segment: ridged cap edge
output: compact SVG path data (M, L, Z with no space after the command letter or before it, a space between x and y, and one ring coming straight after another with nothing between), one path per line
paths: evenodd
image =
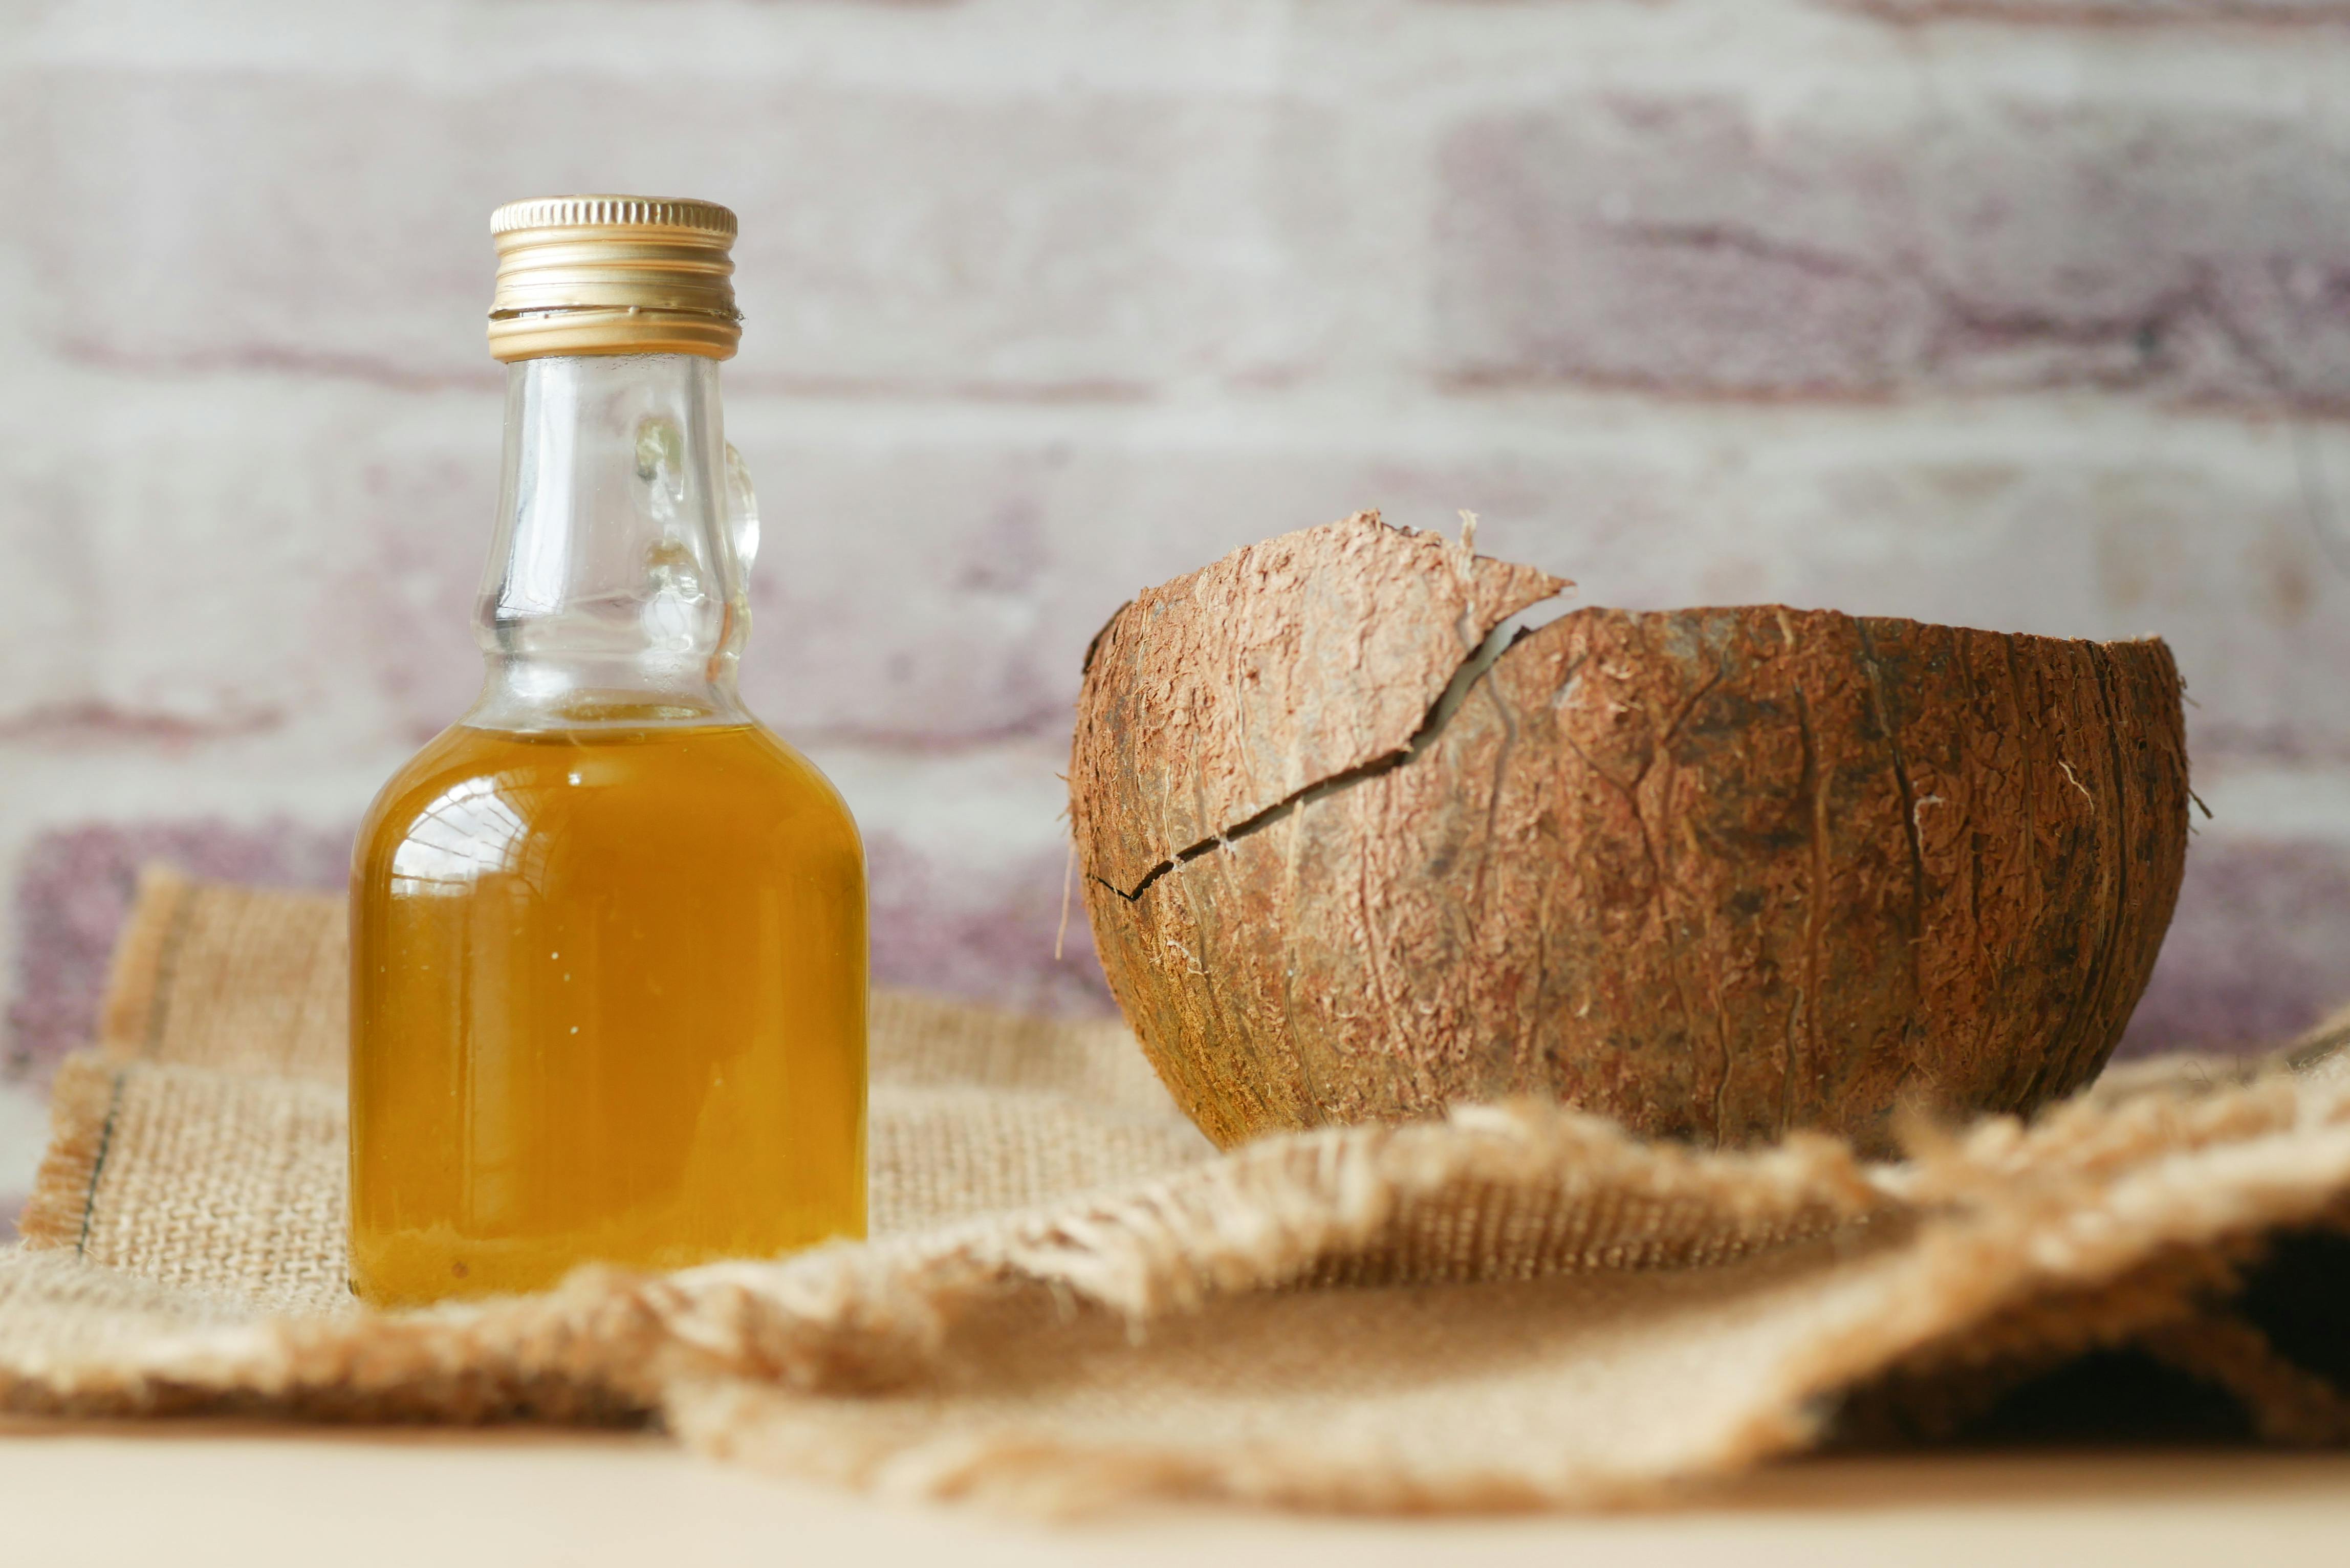
M494 237L530 228L595 226L629 226L672 228L732 239L737 234L736 214L718 203L692 199L663 199L616 194L582 194L526 199L501 204L491 215L491 233Z

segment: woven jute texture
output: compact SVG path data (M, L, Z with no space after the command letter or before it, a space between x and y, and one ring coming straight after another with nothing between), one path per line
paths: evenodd
M1871 1164L1825 1137L1742 1154L1642 1144L1606 1123L1544 1105L1460 1108L1443 1122L1285 1136L1218 1157L1174 1110L1121 1029L1006 1016L902 994L874 999L873 1241L653 1277L591 1266L552 1293L385 1316L352 1305L342 1287L344 924L341 900L150 877L119 950L99 1041L57 1078L53 1140L17 1248L0 1255L0 1402L18 1410L124 1414L224 1410L330 1419L654 1421L703 1451L878 1489L1057 1511L1156 1493L1363 1511L1610 1504L1675 1497L1707 1479L1815 1445L1996 1432L2020 1410L2107 1407L2280 1443L2350 1441L2350 1075L2329 1037L2257 1067L2186 1059L2119 1073L2035 1121L1912 1131L1909 1159Z

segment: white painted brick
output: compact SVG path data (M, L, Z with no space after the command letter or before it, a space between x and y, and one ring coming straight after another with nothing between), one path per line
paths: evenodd
M2284 95L2266 107L2052 84L2033 92L1897 77L1868 89L1825 92L1770 109L1742 91L1588 93L1467 119L1441 144L1435 364L1466 381L1560 379L1695 391L1878 395L1910 389L2146 385L2188 398L2350 406L2350 241L2337 215L2350 207L2350 130L2337 111Z
M400 738L420 742L454 720L476 696L484 675L473 619L496 514L501 412L495 399L453 400L348 452L316 453L314 461L349 461L358 499L345 523L354 535L346 573L321 587L337 608L338 632L328 655L341 687Z
M286 462L281 431L255 430L224 410L192 400L166 428L99 427L15 460L35 471L0 513L8 614L0 615L0 649L12 675L0 698L0 722L76 716L164 729L237 729L276 723L323 697L311 644L319 591L338 549L341 504L316 462ZM296 452L301 457L341 445L332 431L310 430Z
M94 610L96 566L86 533L86 507L70 474L59 472L53 453L27 452L23 444L0 447L0 667L7 675L0 691L0 725L22 721L29 714L90 703L96 698L88 668L100 634Z
M1068 438L974 449L941 431L845 447L823 421L745 436L779 544L762 566L746 688L772 712L818 732L950 735L1062 725L1084 646L1108 612L1134 591L1249 540L1377 504L1398 523L1451 528L1459 506L1482 514L1482 545L1581 579L1584 601L1645 606L1773 599L2069 636L2168 636L2195 687L2199 732L2214 744L2269 734L2325 748L2350 742L2350 576L2326 555L2311 515L2309 481L2350 498L2350 440L2210 421L2114 420L2034 407L1892 414L1716 411L1703 419L1626 406L1499 400L1474 410L1332 430L1301 421L1250 437L1170 426L1150 440Z
M963 737L1066 730L1083 649L1094 631L1134 591L1260 536L1341 515L1370 493L1320 454L1139 452L1041 435L976 450L956 440L866 441L846 450L783 430L778 440L738 434L760 485L770 545L754 575L753 631L743 686L755 703L795 729L898 737Z
M1414 401L1269 398L1253 410L902 406L742 394L730 403L730 430L758 481L765 523L743 686L756 710L796 734L934 746L1061 732L1087 640L1126 597L1249 541L1377 505L1399 524L1454 528L1457 507L1484 515L1483 546L1581 579L1584 600L1644 606L1770 598L2070 636L2168 635L2195 688L2204 741L2350 749L2350 431L2034 401L1886 410L1704 408L1530 394ZM275 725L344 745L406 744L460 712L479 680L469 621L494 507L499 408L494 395L294 389L226 378L198 397L142 391L105 431L41 441L43 479L0 509L0 640L14 672L0 724L78 712L166 732Z
M2245 21L2266 23L2337 23L2350 21L2350 5L2344 0L1838 0L1853 9L1900 21L1921 21L1946 18L1989 18L2024 22L2160 24L2182 22Z
M265 5L206 29L134 5L152 26L53 24L11 79L32 249L47 290L42 338L93 362L153 367L295 366L409 380L484 379L478 326L490 267L482 214L516 191L610 184L706 191L743 211L744 386L1087 396L1208 382L1287 385L1329 374L1563 379L1743 393L2145 383L2197 398L2350 400L2350 270L2334 213L2350 195L2336 43L2279 45L2272 27L2163 43L2160 28L2051 39L2049 29L1973 30L1920 49L1860 16L1777 0L1649 6L1378 5L1344 17L1260 0L1180 5L1139 21L1113 5L1072 5L1013 28L990 7L688 8L649 33L641 5L586 8L530 71L515 15L494 5L429 5L411 25L264 26Z
M1309 111L1209 98L1051 94L985 99L723 78L702 82L559 78L442 88L325 77L58 68L31 74L22 88L37 101L46 215L29 238L52 303L48 327L57 349L86 362L137 368L293 367L407 382L490 381L481 329L494 269L486 218L496 202L542 191L620 188L707 194L740 211L739 293L750 324L742 378L786 385L1114 393L1173 379L1287 374L1319 352L1329 321L1300 253L1327 237L1314 198L1322 128Z

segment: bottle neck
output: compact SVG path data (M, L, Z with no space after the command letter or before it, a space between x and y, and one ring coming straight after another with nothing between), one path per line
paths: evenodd
M716 361L692 354L541 357L509 365L502 493L496 531L475 620L488 670L483 692L465 722L483 728L519 730L743 722L735 670L749 622L743 575L756 543L755 510L723 431Z

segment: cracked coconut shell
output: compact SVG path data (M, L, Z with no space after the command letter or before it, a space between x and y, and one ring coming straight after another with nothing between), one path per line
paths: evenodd
M1897 1106L1948 1116L2029 1109L2081 1085L2106 1061L2145 986L2179 888L2189 795L2178 671L2162 641L2076 642L1767 606L1639 613L1590 607L1509 639L1495 628L1567 584L1365 514L1248 547L1124 606L1088 650L1069 781L1088 915L1113 991L1159 1075L1199 1127L1224 1147L1267 1131L1434 1115L1450 1103L1547 1095L1651 1134L1732 1146L1822 1127L1884 1150Z

